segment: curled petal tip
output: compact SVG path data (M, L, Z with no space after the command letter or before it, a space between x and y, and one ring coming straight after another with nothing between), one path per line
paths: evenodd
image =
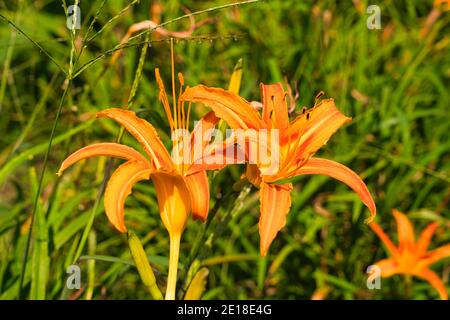
M208 217L200 215L193 213L192 214L192 218L195 220L199 220L203 223L207 222L206 221L206 218Z
M127 233L127 229L124 225L122 226L115 226L118 231L122 233Z
M373 222L376 215L376 213L372 213L374 214L371 214L371 216L365 219L364 222L364 223L368 225L372 223Z
M364 220L364 223L368 225L372 223L373 223L377 213L376 210L375 204L376 203L372 202L369 208L370 212L370 216Z
M103 110L96 113L96 118L98 118L102 117L102 116L107 114L106 110Z

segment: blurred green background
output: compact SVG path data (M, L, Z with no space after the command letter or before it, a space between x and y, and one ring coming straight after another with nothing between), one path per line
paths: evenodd
M54 299L145 299L149 296L131 262L126 236L118 234L105 218L102 201L95 208L95 201L102 182L107 160L103 157L78 164L58 180L55 174L62 160L71 152L89 143L115 140L120 128L110 120L93 120L96 112L105 108L125 106L135 88L132 109L155 125L164 141L168 143L168 124L159 101L153 68L159 67L168 87L170 82L170 43L153 32L141 69L139 63L145 36L136 37L113 66L108 65L113 51L132 24L149 19L166 22L183 15L186 8L193 12L230 3L226 1L160 1L157 8L154 1L81 1L81 27L73 38L66 24L66 16L61 1L8 0L0 3L0 34L0 299L18 299L25 250L35 198L53 125L65 88L70 84L55 131L36 210L21 298ZM449 94L450 64L449 11L440 10L438 16L427 19L434 8L432 1L376 1L381 10L381 29L367 29L366 1L277 1L273 0L219 9L194 16L196 21L204 23L187 39L175 41L175 69L183 73L187 84L226 87L235 64L243 57L244 67L241 95L248 100L259 100L259 83L287 82L300 92L296 110L314 105L314 97L321 91L354 121L339 130L320 152L320 156L344 163L360 175L368 185L378 207L377 220L392 238L396 239L396 227L390 211L395 208L407 213L418 231L431 221L438 221L440 225L431 247L450 242L450 147ZM381 290L368 290L366 268L387 255L380 241L363 222L369 212L349 188L329 178L318 176L304 176L294 179L293 203L286 226L274 241L266 258L259 258L259 237L257 229L259 210L258 192L253 188L243 200L220 202L243 171L243 166L234 166L210 175L212 208L217 201L219 209L202 244L198 262L210 268L204 299L310 299L314 293L326 299L434 299L439 296L427 282L416 279L409 283L402 275L383 280ZM153 186L148 182L140 182L126 204L126 226L139 234L163 288L167 273L168 236L160 220ZM179 289L185 288L186 269L193 246L204 225L190 220L182 240ZM66 268L81 254L77 262L82 271L81 290L64 290L67 277ZM450 266L447 259L434 267L449 289ZM184 31L190 26L188 18L165 25L168 30ZM71 51L74 79L69 83L65 74L70 69ZM192 119L200 117L207 109L198 106ZM122 141L131 146L138 145L128 134ZM9 25L7 19L21 29L30 39ZM97 255L97 260L85 260L86 255ZM87 245L79 247L83 234ZM137 74L139 83L133 87Z

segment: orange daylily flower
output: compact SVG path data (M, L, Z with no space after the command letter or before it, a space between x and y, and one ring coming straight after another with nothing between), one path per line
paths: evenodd
M59 175L77 161L95 156L112 156L127 160L111 176L106 187L104 199L105 211L110 222L121 232L127 231L124 221L124 203L134 184L141 180L152 179L155 186L160 213L163 222L169 233L171 249L170 264L175 266L169 270L168 290L165 297L173 300L176 280L176 273L180 238L191 210L195 218L206 219L209 208L209 186L205 169L192 172L191 168L193 153L185 154L183 135L177 136L176 131L180 129L189 129L190 104L186 114L184 102L180 100L176 103L175 89L173 81L173 116L159 72L156 68L155 73L160 90L160 98L168 118L174 141L174 151L173 158L164 146L155 129L150 123L136 116L134 112L116 108L107 109L97 113L97 117L105 117L115 120L137 139L146 153L146 157L134 149L118 143L99 143L87 146L75 152L65 159L58 172ZM214 127L219 119L211 112L203 117L196 125L190 139L194 145L200 143L203 147L209 142L193 138L195 133L200 128L206 131ZM179 74L179 80L181 85L180 94L182 93L184 83L183 76Z
M286 218L291 206L291 192L293 188L292 183L281 183L277 181L304 174L320 174L329 176L346 184L355 191L371 212L371 218L375 217L376 211L374 202L366 186L359 176L344 165L329 160L311 157L317 150L322 147L336 130L351 119L339 112L332 99L325 100L318 104L311 110L304 112L293 121L289 121L288 106L285 98L286 96L281 83L270 85L260 84L262 103L262 115L247 101L236 94L219 88L213 88L200 85L186 90L182 97L186 101L203 103L208 106L233 129L279 129L279 169L277 173L271 174L264 174L263 167L257 164L248 164L246 175L250 182L260 188L260 215L259 226L261 255L266 255L269 247L278 232L286 224Z
M109 220L117 230L123 233L127 231L124 221L124 204L126 197L130 194L132 186L139 181L152 178L155 185L164 224L169 231L173 230L179 233L183 230L186 219L192 206L192 213L195 218L206 219L209 208L209 188L205 170L189 174L189 164L181 163L175 163L160 139L154 127L146 121L136 116L134 112L116 108L110 108L97 113L97 117L104 117L112 119L119 123L139 141L148 157L144 156L136 150L127 146L115 143L99 143L87 146L73 153L65 159L58 171L58 175L78 161L95 156L111 156L127 160L127 162L120 166L112 175L105 189L105 210ZM198 122L197 126L209 127L215 125L217 118L212 114L208 114ZM172 208L168 203L176 199ZM157 69L156 74L159 80L159 74ZM162 96L166 96L162 90ZM182 152L182 148L178 149Z
M427 252L430 241L437 227L437 223L430 223L421 233L416 242L414 228L407 216L397 210L393 210L393 214L397 224L398 240L398 246L395 246L379 225L375 222L371 222L369 225L385 245L391 257L386 259L381 260L375 263L381 270L381 277L389 277L396 274L403 274L416 276L429 282L439 293L441 299L448 300L448 295L445 286L437 274L428 268L429 266L446 257L450 257L450 243L439 248Z

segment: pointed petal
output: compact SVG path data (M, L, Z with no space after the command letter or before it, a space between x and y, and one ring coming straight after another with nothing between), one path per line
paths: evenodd
M135 112L116 108L110 108L97 113L97 117L105 117L113 119L119 123L137 139L154 163L156 168L158 169L173 170L173 164L170 155L161 141L154 127L146 121L136 116Z
M104 204L106 214L109 220L114 226L118 230L123 233L127 230L124 223L124 206L126 198L131 192L132 186L140 180L149 179L152 171L147 163L136 161L128 161L117 168L111 176L105 189Z
M438 225L435 221L434 223L430 223L421 233L416 244L416 249L419 255L424 253L426 252L429 245L431 239Z
M262 257L266 255L270 245L280 229L284 227L286 223L286 217L289 212L291 205L291 198L290 194L292 190L292 184L284 184L282 185L261 183L260 191L260 218L259 222L260 244L260 249Z
M414 248L415 242L414 230L413 226L407 216L399 211L394 209L393 214L397 224L397 231L398 235L399 247L400 251L405 248L412 249Z
M428 253L427 258L423 259L424 264L429 265L434 263L440 260L445 258L450 257L450 244L448 244L433 250Z
M281 84L282 83L278 83L270 85L265 85L261 83L260 86L261 95L263 107L263 111L262 115L264 122L272 124L271 128L276 128L282 130L287 129L289 125L288 108L287 103L285 97L285 93Z
M193 155L196 145L201 146L202 150L209 144L213 134L213 130L220 119L216 117L213 111L209 112L199 120L195 126L193 131L191 135L191 145L194 149L190 151Z
M446 288L442 281L436 273L428 269L426 269L419 274L416 275L423 279L429 282L438 292L440 296L440 299L444 300L448 300L448 296Z
M163 223L171 236L180 235L183 231L187 221L191 208L190 195L184 179L181 175L169 174L162 172L155 172L152 176L152 180L155 186L160 213Z
M313 154L326 143L333 134L344 124L352 120L351 118L344 116L336 107L333 99L328 99L323 101L312 110L294 120L288 130L286 135L282 136L282 143L285 143L290 134L290 140L293 144L298 138L300 139L296 153L298 159L306 158Z
M206 170L206 167L202 168L198 164L204 153L213 136L215 126L219 121L220 119L216 117L213 111L210 111L198 121L197 121L193 130L190 136L190 143L183 143L177 146L181 149L180 154L185 158L183 165L186 173L191 174L197 172L201 170ZM184 147L187 150L183 150Z
M399 253L397 248L386 234L376 222L372 222L368 224L371 228L377 235L384 244L388 250L389 253L394 257L398 257Z
M185 177L185 181L190 193L193 218L202 220L203 222L206 221L209 210L209 202L210 196L208 179L205 171L199 171L199 172Z
M379 261L374 264L379 267L381 271L381 276L384 277L389 277L397 273L397 265L394 259L383 259Z
M61 175L63 171L75 163L79 161L90 157L97 156L109 156L116 157L128 160L134 160L144 162L148 162L148 160L137 151L134 149L127 146L115 143L98 143L87 146L76 151L66 158L63 162L57 174Z
M224 120L231 128L236 129L240 128L245 129L251 128L255 129L267 127L266 126L257 111L251 106L249 102L234 93L218 88L207 87L202 85L199 85L192 88L187 88L181 98L182 100L202 103L210 107L215 112L216 116Z
M353 171L347 167L339 163L330 160L318 158L310 158L306 163L292 172L289 176L292 176L306 174L319 174L329 176L342 182L348 186L357 193L363 203L369 208L371 215L368 222L372 221L376 214L376 207L371 195L365 184L359 176Z
M188 175L204 170L219 170L228 165L242 163L245 161L245 151L240 147L235 145L234 139L228 139L225 141L218 141L207 145L204 149L199 152L194 152L193 160L186 173Z

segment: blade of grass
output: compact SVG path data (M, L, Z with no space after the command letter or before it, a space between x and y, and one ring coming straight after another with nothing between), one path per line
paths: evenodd
M56 59L51 56L39 43L34 40L24 32L24 31L8 18L4 16L4 15L0 13L0 18L7 22L9 24L16 30L24 36L31 42L42 52L60 69L63 73L67 75L67 71L56 61Z
M39 200L35 212L35 227L36 231L34 235L33 246L31 285L30 298L33 300L44 300L46 297L46 288L48 277L49 267L48 244L48 234L47 225L44 212ZM33 194L36 194L38 184L36 176L36 171L34 167L29 168L30 179L32 186L31 190Z

